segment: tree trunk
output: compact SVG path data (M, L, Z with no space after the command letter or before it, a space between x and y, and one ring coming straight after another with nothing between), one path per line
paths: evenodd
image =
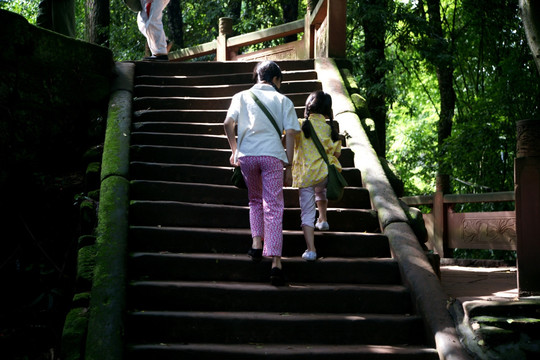
M242 0L231 0L229 3L229 17L230 17L235 20L236 20L240 19L241 11Z
M519 3L522 19L529 47L531 50L538 70L540 73L540 4L538 1L520 0Z
M284 21L286 23L298 20L298 0L282 0L280 1L283 13ZM286 43L296 41L298 35L294 34L286 37L284 39Z
M435 66L438 80L438 84L440 96L440 110L438 126L438 179L437 183L441 186L440 190L444 193L450 193L450 183L448 180L451 170L449 165L445 160L445 141L451 134L456 98L455 92L453 88L453 56L451 47L444 35L442 27L440 12L440 0L427 0L429 21L429 24L431 32L430 37L435 40L432 51L435 55L431 61Z
M86 0L86 22L87 40L92 43L107 47L109 46L109 37L110 15L109 0Z
M368 108L375 125L377 137L377 143L373 145L378 155L385 158L386 136L386 117L387 117L385 85L385 76L386 70L384 64L386 63L385 50L385 44L386 24L384 20L385 13L388 11L388 0L365 0L365 13L371 15L362 17L362 24L365 36L364 55L365 84L368 90L368 97L367 102Z
M170 0L170 1L167 7L167 11L169 24L170 36L171 36L170 40L174 41L175 47L180 49L184 48L183 33L183 28L182 5L180 0Z

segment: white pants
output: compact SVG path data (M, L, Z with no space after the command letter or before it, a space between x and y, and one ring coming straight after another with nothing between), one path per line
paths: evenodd
M152 55L162 55L167 54L167 46L165 33L163 27L162 19L163 11L169 2L169 0L140 0L143 10L139 12L137 17L138 27L140 31L146 38Z
M327 178L319 183L309 187L303 188L299 188L299 199L301 210L301 222L302 226L307 226L314 227L315 222L316 218L316 201L322 200L326 200L326 190Z

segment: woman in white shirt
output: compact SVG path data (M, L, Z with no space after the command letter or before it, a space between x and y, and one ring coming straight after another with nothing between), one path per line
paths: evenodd
M250 213L250 224L252 236L252 246L247 255L257 262L263 256L272 257L272 267L270 275L271 284L283 286L284 282L281 261L283 239L282 230L284 204L283 197L283 185L291 186L292 180L291 167L294 150L294 139L300 128L292 101L278 91L281 85L282 73L278 65L272 61L265 61L258 64L254 70L255 85L249 89L236 94L233 97L224 122L224 127L232 152L230 159L231 165L240 167L248 189ZM274 119L278 128L279 134L269 118L253 98L251 92L262 102ZM285 131L285 151L283 147L281 136ZM238 144L236 139L234 128L238 125ZM283 171L285 166L285 176Z

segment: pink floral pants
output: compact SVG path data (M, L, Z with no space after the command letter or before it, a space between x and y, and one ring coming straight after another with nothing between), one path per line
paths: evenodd
M284 208L283 191L283 165L282 161L274 157L268 156L245 156L238 159L247 185L248 191L250 214L250 224L252 237L259 236L263 238L263 256L281 256L283 243L282 225Z

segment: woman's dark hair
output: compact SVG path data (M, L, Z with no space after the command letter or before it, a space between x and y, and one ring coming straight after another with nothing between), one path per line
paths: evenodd
M258 63L254 70L253 77L254 82L259 82L264 81L270 84L278 90L272 81L275 76L280 80L282 80L282 73L280 68L275 62L271 61L264 61L259 63Z
M313 113L317 113L324 116L330 120L331 133L331 137L332 141L339 141L339 135L336 129L333 118L332 103L332 99L330 95L320 90L313 92L308 96L305 105L305 120L302 126L302 130L306 138L311 138L310 128L308 125L309 119L309 115Z

